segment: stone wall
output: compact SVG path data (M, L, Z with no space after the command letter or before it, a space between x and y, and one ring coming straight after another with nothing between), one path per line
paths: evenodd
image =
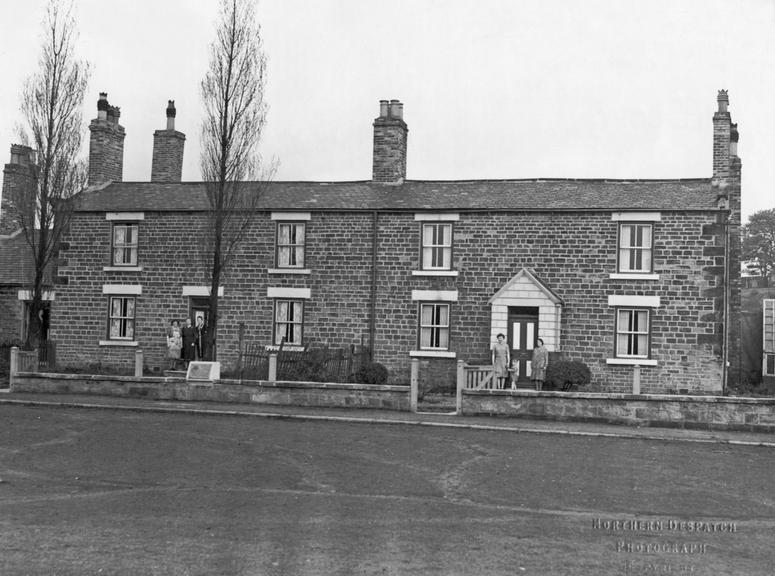
M742 430L761 432L775 432L775 398L741 398L709 396L638 395L495 390L462 390L462 415L489 415L548 420L596 422L645 426L709 429Z
M252 382L248 384L225 380L214 383L203 383L191 384L180 378L167 378L116 376L20 373L15 376L11 385L11 392L57 394L80 394L140 398L158 400L203 401L211 402L320 407L362 408L409 411L409 387L354 384L287 382Z

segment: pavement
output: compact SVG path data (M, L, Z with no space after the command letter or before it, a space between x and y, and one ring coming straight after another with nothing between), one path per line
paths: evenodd
M755 432L720 430L704 430L618 425L589 422L575 422L480 416L458 416L453 413L433 412L401 412L384 410L266 405L152 400L148 399L69 394L48 394L16 393L0 388L0 404L47 407L67 407L87 409L117 410L283 419L289 420L332 421L378 425L422 426L446 428L462 428L476 430L489 430L518 433L642 439L775 447L775 435Z

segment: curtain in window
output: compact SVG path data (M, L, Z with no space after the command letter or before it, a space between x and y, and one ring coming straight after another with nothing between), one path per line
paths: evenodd
M651 236L652 232L651 225L622 225L620 236L620 270L627 271L647 272L651 270Z
M286 344L302 345L302 303L289 301L277 301L275 305L276 306L275 325L275 344L279 345L285 337Z
M648 312L644 310L620 310L618 321L617 350L617 356L648 357Z
M134 334L135 301L134 298L128 298L116 297L110 299L110 318L109 337L112 339L134 339Z
M449 345L449 306L443 305L426 304L421 306L420 331L420 347L425 349L432 348L447 349Z
M305 226L302 224L280 224L278 227L278 266L283 267L303 267L304 263L304 246Z
M447 224L427 224L423 226L423 268L451 269L451 225Z
M137 226L133 225L114 225L113 256L113 263L117 265L136 265L137 261Z

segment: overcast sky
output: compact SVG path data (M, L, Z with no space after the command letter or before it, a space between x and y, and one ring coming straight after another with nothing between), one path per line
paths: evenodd
M739 124L743 179L743 215L775 206L775 0L260 0L258 9L268 60L268 122L262 143L262 155L279 159L278 180L367 180L371 178L372 126L381 99L401 99L409 129L407 177L411 179L544 178L710 178L712 169L712 120L718 88L728 88L733 121ZM150 177L153 131L164 128L167 99L177 101L177 128L187 135L183 180L200 180L198 136L202 107L199 92L217 12L217 0L75 0L80 54L92 64L92 74L84 112L85 125L95 116L98 92L107 91L110 103L121 107L121 124L126 127L124 181L147 181ZM6 164L21 116L18 110L22 83L37 65L45 0L0 1L0 160Z

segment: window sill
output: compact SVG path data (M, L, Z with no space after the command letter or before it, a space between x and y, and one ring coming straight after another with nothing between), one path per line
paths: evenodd
M659 280L660 277L659 274L645 273L609 273L609 279L624 280Z
M307 275L311 274L311 269L291 268L270 268L266 270L268 274L290 274Z
M99 340L99 346L107 346L130 347L138 347L138 341L126 340Z
M411 272L411 276L421 276L444 277L458 277L459 272L455 270L415 270Z
M636 366L634 365L645 366L657 366L657 361L653 359L641 358L643 359L635 358L610 358L606 359L606 363L610 365L629 365Z
M142 266L106 266L102 268L104 272L140 272L144 269Z
M418 357L441 358L456 358L456 352L451 351L431 350L414 350L409 352L410 357Z

